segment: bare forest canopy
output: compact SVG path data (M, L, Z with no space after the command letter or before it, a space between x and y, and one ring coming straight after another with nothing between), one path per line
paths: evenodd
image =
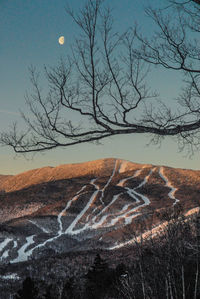
M137 26L131 27L122 33L115 31L112 11L104 0L88 0L78 14L67 6L66 12L80 29L80 35L76 37L70 57L66 61L62 60L56 67L44 69L50 90L45 96L42 92L39 76L34 67L30 69L31 80L33 92L26 95L26 101L30 109L31 117L22 112L21 115L27 128L22 131L14 123L12 131L0 133L0 143L13 148L18 153L37 152L89 142L98 142L102 139L121 134L148 133L151 141L156 144L160 143L165 136L175 136L180 150L187 149L190 153L199 148L200 142L200 43L199 39L200 27L200 1L166 1L166 6L162 8L149 7L145 11L157 27L152 37L147 37L138 30ZM167 69L182 76L182 84L181 92L175 100L168 103L162 102L157 92L152 92L147 81L149 69L157 65L163 70Z

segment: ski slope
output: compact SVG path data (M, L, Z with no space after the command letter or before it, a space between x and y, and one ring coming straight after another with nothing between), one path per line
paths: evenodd
M27 220L33 227L37 227L43 235L40 240L35 233L27 236L23 239L17 239L14 237L6 237L0 244L1 261L7 261L14 263L28 260L32 255L34 251L44 248L64 235L74 237L85 234L89 231L97 233L103 230L113 231L111 229L116 229L133 223L134 219L142 215L144 209L152 204L150 198L145 194L143 194L143 189L145 185L150 184L151 177L155 174L159 175L164 182L163 187L170 189L167 197L173 201L172 205L176 205L179 201L175 196L177 189L168 178L163 167L153 167L144 165L140 169L136 169L132 171L131 175L124 177L125 171L127 166L124 161L121 165L117 159L103 185L101 177L95 177L90 179L87 184L83 185L71 198L67 198L66 202L62 203L62 207L56 218L56 233L51 231L43 226L33 218ZM134 238L121 243L109 248L112 249L120 248L133 242ZM81 200L81 208L77 214L72 214L71 209ZM66 226L65 222L68 216L72 219L70 224ZM157 232L164 225L162 224L153 230L153 234ZM14 252L15 258L9 258L11 252ZM146 232L144 236L148 236L149 232ZM114 192L110 193L111 187Z

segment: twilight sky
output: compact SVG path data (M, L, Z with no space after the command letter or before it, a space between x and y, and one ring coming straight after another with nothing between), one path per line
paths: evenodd
M44 65L53 66L57 63L60 57L65 57L68 53L74 37L77 32L77 28L65 11L66 0L0 0L0 128L4 131L8 129L12 122L17 120L20 124L19 108L26 111L24 96L26 91L30 91L31 85L29 79L28 67L31 65L37 67L41 72ZM176 143L167 137L161 147L150 146L146 146L149 140L148 136L144 135L129 135L127 136L119 136L109 139L103 141L103 145L98 146L89 144L85 144L51 151L44 154L39 154L30 160L15 155L11 149L0 147L0 174L14 174L31 169L49 165L54 166L67 163L75 163L109 157L121 158L140 163L150 163L160 165L166 165L174 167L200 169L200 161L198 152L191 158L185 157L185 153L178 153L178 149ZM115 21L115 27L120 30L123 30L137 22L144 32L148 34L148 30L154 30L150 27L151 21L145 16L144 7L153 1L147 0L106 0L113 9L113 13ZM160 75L159 70L152 72L150 85L155 89L156 87L163 95L166 100L170 99L176 96L178 91L178 79L174 73L169 73L165 72ZM75 10L80 8L84 2L83 0L67 1ZM58 39L61 35L65 36L65 43L62 47L58 42ZM155 5L160 1L154 0Z

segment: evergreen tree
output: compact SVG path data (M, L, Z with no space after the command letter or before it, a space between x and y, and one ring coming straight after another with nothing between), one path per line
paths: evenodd
M51 292L51 286L53 285L49 286L48 287L46 290L46 292L44 298L47 299L53 299Z
M20 289L17 293L14 298L17 299L38 299L38 291L33 280L29 277L27 277L23 282L22 289Z
M74 280L73 278L69 278L66 282L63 289L61 297L61 299L75 299L74 290Z
M115 270L115 273L117 278L123 276L127 275L128 272L125 265L123 263L119 263L121 264L118 264Z
M86 275L87 280L86 287L86 298L93 298L97 299L99 298L103 298L103 294L107 291L112 283L112 278L111 271L108 266L107 262L101 258L99 254L97 254L95 258L94 263L91 269L90 268L88 272Z
M94 265L92 267L92 272L96 274L100 274L103 273L108 270L108 265L106 261L101 258L99 254L97 254L94 261Z

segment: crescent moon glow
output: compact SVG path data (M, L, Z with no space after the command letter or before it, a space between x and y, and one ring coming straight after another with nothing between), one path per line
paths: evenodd
M59 44L62 45L64 44L65 40L64 36L60 36L58 40Z

